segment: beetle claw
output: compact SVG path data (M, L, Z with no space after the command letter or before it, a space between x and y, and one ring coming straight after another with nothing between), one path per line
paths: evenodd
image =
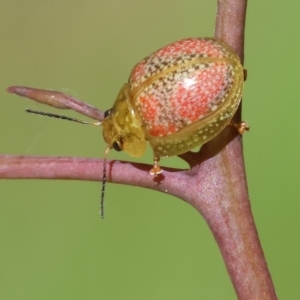
M238 133L242 135L243 134L247 131L251 130L250 129L250 126L246 123L248 122L242 121L241 122L235 123L231 123L231 125L232 125L237 129Z

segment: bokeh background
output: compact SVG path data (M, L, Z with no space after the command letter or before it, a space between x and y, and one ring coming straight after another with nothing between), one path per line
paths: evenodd
M0 299L10 300L27 299L232 299L236 297L215 241L201 216L189 205L171 196L140 188L108 184L106 196L106 218L101 220L98 214L101 183L74 181L0 180ZM152 0L74 1L1 0L0 8L0 154L103 157L105 146L100 129L68 122L26 114L25 107L49 111L54 110L8 93L4 90L10 85L21 85L63 91L102 109L109 109L134 64L156 49L178 39L194 36L213 36L217 0L190 1ZM252 206L260 237L277 292L280 299L300 299L300 254L299 129L299 79L300 67L299 0L249 1L246 31L245 66L248 70L243 106L243 118L251 124L251 132L244 136L245 159ZM162 161L165 166L187 167L177 157ZM125 154L111 151L110 159L132 159ZM151 151L139 161L151 163ZM77 113L65 112L73 117Z

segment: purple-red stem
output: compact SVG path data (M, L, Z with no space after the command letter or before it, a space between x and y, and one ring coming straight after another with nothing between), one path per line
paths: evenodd
M194 203L195 207L202 213L213 233L218 244L231 279L239 299L247 300L252 299L262 300L267 299L277 299L275 291L259 239L251 210L244 165L242 141L241 137L235 137L217 154L199 165L199 174L204 173L208 174L199 182L204 189L206 185L211 196L202 200L200 195ZM215 36L227 42L238 54L243 63L244 57L244 34L247 0L219 0L216 23ZM227 139L225 131L201 149L202 154L211 153L222 143ZM241 108L235 116L235 121L241 121Z

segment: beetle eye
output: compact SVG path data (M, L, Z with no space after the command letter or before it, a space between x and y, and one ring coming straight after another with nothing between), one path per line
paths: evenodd
M104 118L105 118L110 115L111 111L111 109L107 110L104 112Z
M120 147L122 146L117 143L118 142L114 142L112 145L112 147L115 148L113 149L117 151L121 151L124 150Z

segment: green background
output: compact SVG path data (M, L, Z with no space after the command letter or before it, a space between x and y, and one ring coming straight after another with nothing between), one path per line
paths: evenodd
M126 186L108 184L106 196L106 219L100 220L98 213L101 184L75 181L0 180L0 299L236 299L235 294L216 244L204 220L191 206L173 197L148 190ZM171 0L135 1L74 1L1 0L0 8L0 153L10 154L103 157L105 146L99 128L30 115L23 112L26 107L48 111L53 110L25 99L6 93L5 88L11 85L21 85L63 91L102 109L109 108L134 64L157 48L175 40L192 36L213 36L216 1L175 1ZM268 0L264 1L249 1L246 28L245 66L248 70L243 106L243 118L251 124L251 130L244 138L245 157L252 207L261 240L279 299L300 299L300 255L299 128L299 81L300 65L299 0L281 1ZM186 167L177 157L163 161L164 165ZM110 158L132 160L125 154L111 151ZM138 161L151 163L151 152ZM66 113L72 116L79 116L75 113Z

